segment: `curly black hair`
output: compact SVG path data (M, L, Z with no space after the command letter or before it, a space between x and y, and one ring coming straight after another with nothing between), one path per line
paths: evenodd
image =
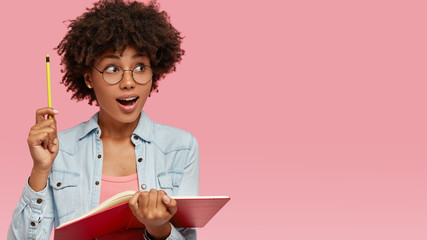
M150 60L153 73L151 92L158 88L158 81L167 74L176 70L176 63L180 61L185 52L181 47L182 37L180 32L171 25L169 16L166 12L160 11L157 3L153 0L147 4L134 1L129 3L122 0L101 0L83 14L75 19L70 21L69 30L56 49L61 58L61 65L66 65L62 71L64 75L61 82L67 87L67 91L73 91L72 99L81 100L88 99L90 106L96 99L94 91L86 87L84 80L84 73L88 72L95 61L99 57L107 50L118 51L121 55L127 46L132 46L138 51L146 53Z

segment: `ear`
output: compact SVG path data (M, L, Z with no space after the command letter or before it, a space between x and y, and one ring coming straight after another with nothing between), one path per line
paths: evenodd
M87 72L85 73L84 74L84 79L86 86L90 89L92 89L93 88L92 83L91 75Z

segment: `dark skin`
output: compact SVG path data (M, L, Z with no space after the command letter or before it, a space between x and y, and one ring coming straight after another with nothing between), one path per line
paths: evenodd
M87 87L95 91L100 108L98 123L101 129L101 136L104 152L103 173L112 176L123 176L136 174L135 147L131 141L132 134L138 123L143 106L151 89L151 82L143 85L139 84L134 81L130 72L126 72L118 84L110 85L105 82L99 72L93 71L85 74L85 82ZM50 108L43 108L36 111L36 123L31 129L27 140L33 161L33 167L29 182L30 187L35 191L40 191L45 188L47 179L55 158L58 153L59 145L57 135L56 118L48 119L48 115L55 116L58 112ZM168 196L165 192L152 189L150 191L136 192L129 202L129 206L136 218L145 225L147 231L154 239L165 239L169 236L171 231L170 220L177 210L176 201ZM147 65L151 64L148 58L131 47L127 47L121 56L118 52L105 52L95 64L101 69L112 64L117 65L125 69L132 69L140 63ZM117 103L116 99L131 96L138 96L138 100L132 110L123 110Z
M102 130L101 138L103 145L104 158L103 159L103 166L102 173L109 176L126 176L134 174L137 172L135 154L134 150L135 148L133 144L130 139L131 139L132 132L129 132L123 129L124 131L114 135L110 132ZM101 130L106 128L101 127ZM129 128L132 129L132 126Z

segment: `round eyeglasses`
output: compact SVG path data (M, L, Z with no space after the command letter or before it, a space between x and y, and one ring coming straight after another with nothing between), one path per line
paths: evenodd
M111 85L114 85L118 83L123 79L124 73L126 71L131 71L132 75L132 77L136 83L141 84L145 84L151 81L152 80L153 72L150 66L142 64L138 64L131 70L125 70L119 66L114 65L110 65L106 67L103 71L98 70L94 65L93 67L100 73L101 73L103 78L105 82Z

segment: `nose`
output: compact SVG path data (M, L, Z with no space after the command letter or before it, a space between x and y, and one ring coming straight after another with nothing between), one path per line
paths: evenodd
M131 89L135 88L136 83L133 78L131 70L124 70L123 75L123 77L121 81L120 82L120 88L123 89Z

